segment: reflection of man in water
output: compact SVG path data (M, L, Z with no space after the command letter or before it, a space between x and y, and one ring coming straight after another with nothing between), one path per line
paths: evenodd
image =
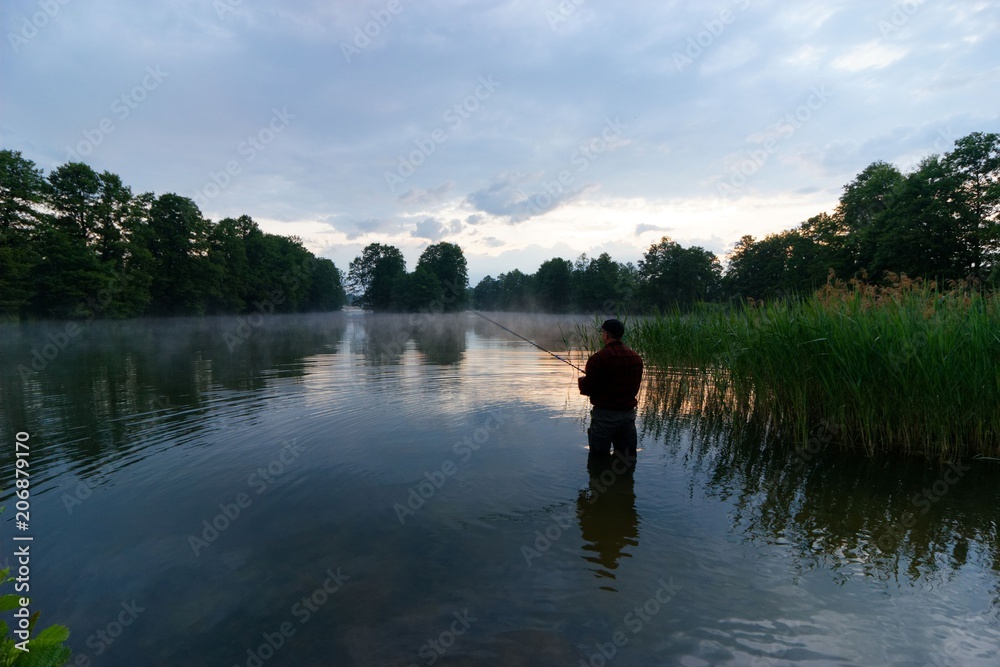
M637 438L635 423L638 392L640 388L644 363L639 355L623 344L624 326L618 319L609 319L602 324L601 330L604 347L589 358L585 368L586 374L577 380L581 394L589 396L592 406L588 442L591 456L609 456L613 444L616 457L633 464L636 460Z
M598 566L595 570L599 576L613 578L620 557L632 555L624 552L626 547L638 546L638 517L635 505L634 478L631 469L616 457L591 457L588 461L588 471L590 475L589 489L580 491L577 503L577 513L584 542L583 550L590 553L584 556L585 560Z

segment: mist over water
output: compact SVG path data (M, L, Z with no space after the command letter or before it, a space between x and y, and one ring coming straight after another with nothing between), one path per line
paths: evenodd
M587 465L587 402L576 390L577 371L473 314L377 316L349 311L330 315L156 320L84 324L71 336L63 323L0 328L0 432L9 444L20 431L30 433L32 486L32 604L43 621L70 626L72 649L96 665L263 665L680 664L996 665L1000 633L1000 539L995 516L1000 500L994 461L961 461L949 468L912 460L867 460L837 450L834 425L819 425L802 447L774 441L765 428L728 422L717 406L705 404L697 375L650 368L641 398L639 465L633 476ZM574 329L593 318L486 314L581 367L586 355L568 349ZM10 545L13 448L3 449L3 542ZM128 606L130 624L114 627Z

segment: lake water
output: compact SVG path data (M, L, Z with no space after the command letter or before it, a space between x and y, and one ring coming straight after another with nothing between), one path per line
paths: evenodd
M241 328L236 318L85 324L71 336L63 323L0 329L3 456L3 554L10 564L15 543L14 443L17 432L30 434L32 607L42 611L42 626L57 622L70 626L75 665L336 665L1000 665L999 462L965 460L944 467L920 461L868 460L836 450L836 425L818 425L804 449L770 441L766 434L710 416L692 375L651 371L641 399L639 464L633 475L587 467L586 402L576 389L577 371L472 314L413 318L341 313L314 317L269 317ZM575 320L496 314L498 321L552 349L560 349Z

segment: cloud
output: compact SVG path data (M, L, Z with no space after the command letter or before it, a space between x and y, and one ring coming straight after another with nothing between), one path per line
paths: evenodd
M549 246L532 244L525 247L511 250L504 250L498 253L478 253L471 250L467 255L469 263L470 284L475 285L486 275L496 276L516 268L526 274L535 273L542 263L556 257L566 259L571 261L580 254L580 250L561 241ZM489 248L504 248L507 244L496 239L485 239ZM620 257L614 257L617 261Z
M904 169L914 163L932 154L940 154L953 150L955 140L990 122L960 114L937 122L918 125L900 125L882 133L870 135L863 141L834 140L821 147L807 147L793 155L788 155L789 163L798 169L811 169L819 173L832 174L857 173L875 161L885 161Z
M850 72L857 72L869 69L880 69L892 64L906 56L908 51L874 40L856 47L847 53L833 60L832 67Z
M329 225L329 238L349 246L375 239L408 248L447 235L454 219L462 220L461 241L492 253L523 246L530 228L530 243L550 244L565 238L577 254L604 240L628 241L636 252L669 220L675 239L690 225L681 217L665 217L653 202L677 202L680 209L698 208L697 224L704 236L724 229L727 241L793 226L810 214L786 203L793 193L826 206L870 162L883 159L907 170L929 154L945 152L961 135L998 128L997 6L987 2L900 2L724 0L719 5L643 0L626 10L603 3L518 0L406 3L388 20L385 0L278 3L107 0L102 3L68 3L26 44L5 40L0 62L2 147L19 151L48 172L65 162L70 147L95 169L116 173L136 192L195 194L224 179L230 184L201 208L212 219L244 214L273 222L272 232L309 222ZM777 148L736 193L720 202L718 185L772 140ZM814 87L826 87L832 97L807 123L782 121L807 103ZM10 0L0 11L14 31L39 8L37 0ZM419 149L423 163L392 193L385 181ZM155 90L141 89L147 66L170 73ZM672 55L690 48L701 52L694 66L679 71ZM602 218L585 234L573 234L581 214L600 210ZM296 116L279 134L269 124L276 108ZM475 96L482 76L500 84L488 100ZM734 203L752 199L755 191L770 197L755 210ZM735 17L720 26L724 7ZM599 183L601 198L588 194Z
M389 233L398 231L400 226L398 222L384 219L369 218L364 220L352 222L347 229L341 229L346 235L349 240L354 240L366 235L378 233Z
M462 225L461 221L457 219L453 219L447 223L441 222L434 218L428 218L417 223L415 229L410 233L413 237L426 239L432 242L436 242L440 241L445 237L451 234L456 234L462 230Z
M681 245L686 248L699 247L709 251L721 258L725 256L731 249L734 243L727 242L717 235L713 235L707 238L701 237L691 237L680 241Z
M412 188L398 197L398 201L402 204L432 204L441 201L448 192L453 189L455 185L455 181L448 181L440 186L429 190L425 190L418 188Z
M657 225L647 224L640 224L636 226L635 233L636 237L650 232L654 232L665 235L673 229L666 227L662 227Z
M526 179L518 174L502 174L492 185L469 194L465 201L467 205L496 217L505 218L512 224L523 222L534 217L542 215L576 199L593 186L583 186L575 188L564 187L557 181L540 186L535 185L533 194L527 194L521 186Z
M759 44L749 39L741 38L735 40L731 43L721 46L708 57L701 70L703 75L715 75L739 68L758 55L760 49Z

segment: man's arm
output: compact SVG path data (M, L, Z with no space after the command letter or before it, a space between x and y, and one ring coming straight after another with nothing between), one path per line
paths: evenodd
M593 391L597 388L596 379L599 369L599 360L594 361L598 356L595 354L589 358L585 366L585 375L578 378L578 384L581 395L591 396Z

